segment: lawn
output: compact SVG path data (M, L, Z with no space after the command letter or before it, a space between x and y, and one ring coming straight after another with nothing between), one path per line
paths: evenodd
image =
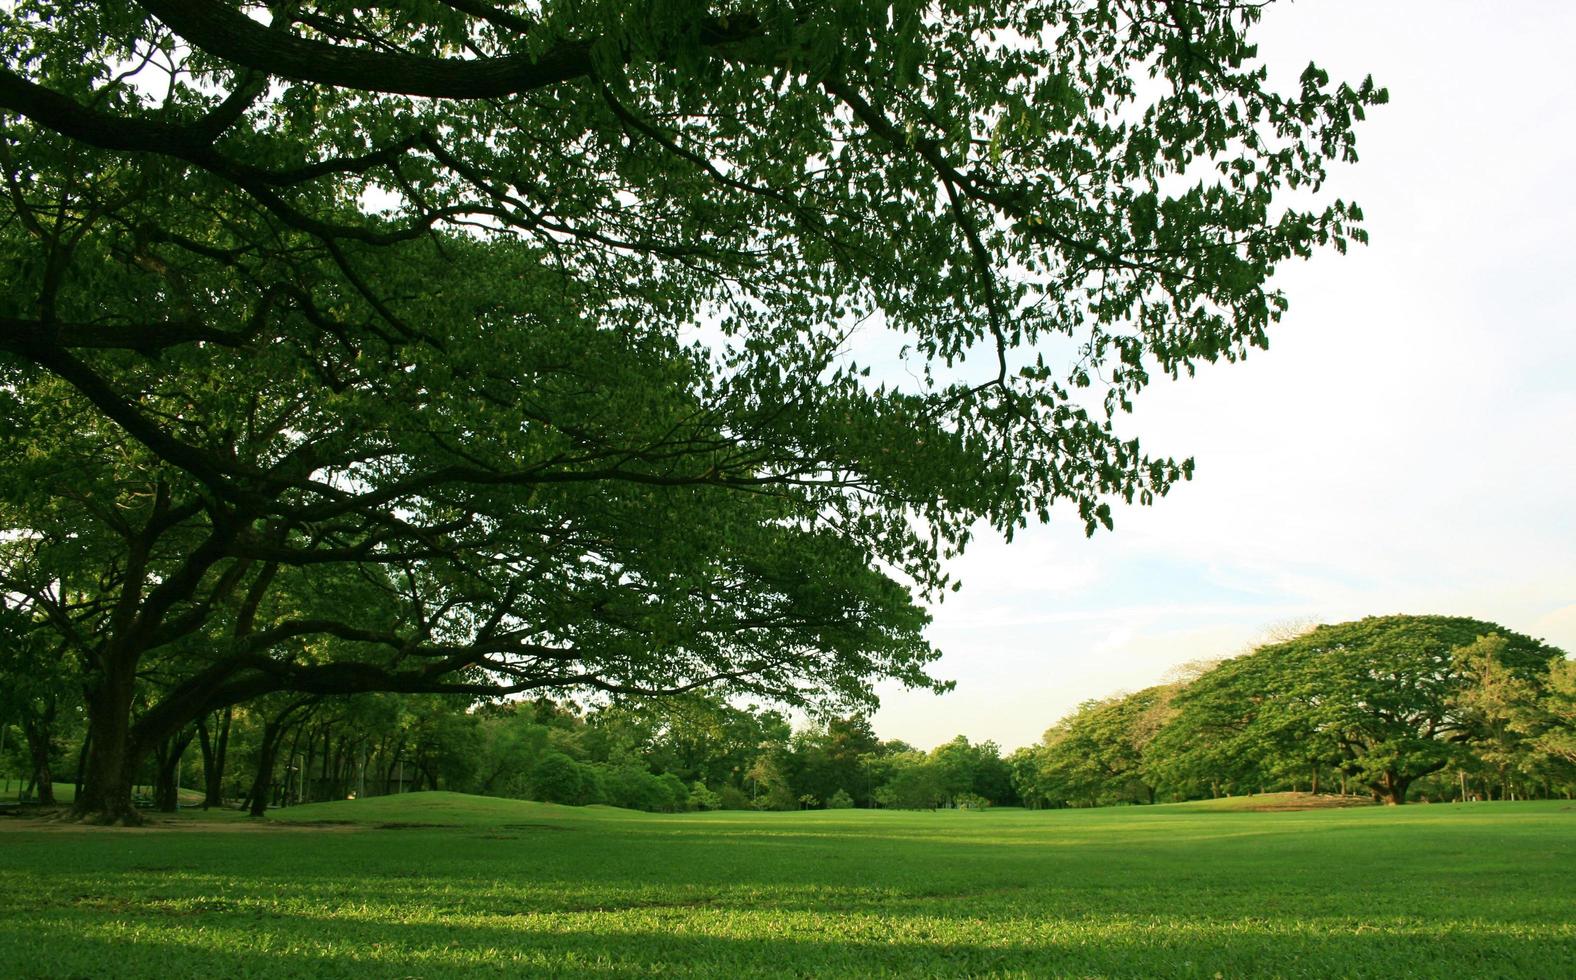
M27 784L24 780L13 778L0 778L0 804L17 802ZM75 785L67 780L53 783L53 791L57 804L68 804L74 801L75 793ZM200 805L205 795L199 790L184 787L178 790L182 806L191 806ZM138 797L151 797L154 791L152 786L138 785L133 788L134 795Z
M187 814L156 829L118 830L25 826L8 817L0 829L0 973L8 975L153 977L569 975L722 976L1018 975L1023 976L1576 976L1576 803L1523 803L1254 812L1184 805L1083 811L713 813L652 815L431 793L293 808L262 822Z

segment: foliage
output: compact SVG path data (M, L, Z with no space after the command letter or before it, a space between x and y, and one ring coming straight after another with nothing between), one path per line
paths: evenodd
M68 587L69 599L2 567L6 589L28 590L83 671L94 734L82 812L127 821L130 772L203 714L274 692L679 692L709 685L805 705L869 706L874 679L938 688L920 602L951 586L943 565L981 522L1007 532L1065 505L1090 529L1110 525L1113 500L1149 502L1191 471L1190 463L1148 457L1114 422L1151 378L1262 347L1286 300L1266 284L1277 264L1364 238L1355 204L1305 200L1332 161L1355 159L1353 128L1384 90L1333 82L1314 65L1283 92L1254 64L1255 5L1072 2L916 8L412 3L368 11L328 1L264 7L171 0L68 3L26 0L1 13L0 250L11 276L0 306L0 522ZM894 384L840 353L858 327L893 333L910 362Z
M924 753L906 752L890 756L891 775L874 793L875 800L881 807L907 809L936 809L947 796L947 789L943 782L943 775L938 768Z
M691 786L688 797L688 808L692 810L716 810L722 808L723 802L721 795L708 789L705 784L697 780Z
M963 734L938 746L929 753L929 761L934 768L945 800L957 806L964 797L984 799L1000 804L1016 802L1008 771L1001 759L998 746L991 740L972 745Z
M1144 753L1168 716L1172 688L1153 687L1134 694L1087 702L1047 731L1031 757L1020 760L1013 772L1021 792L1055 806L1155 802L1155 791L1144 768Z
M1205 673L1175 696L1175 717L1151 745L1151 771L1182 782L1212 779L1248 789L1281 783L1286 774L1332 767L1389 803L1402 803L1415 780L1477 756L1504 764L1515 750L1508 705L1532 700L1561 653L1541 642L1489 623L1458 617L1393 615L1322 627L1285 642L1268 645Z
M1576 767L1576 660L1566 659L1552 663L1545 698L1533 709L1531 723L1534 732L1533 739L1537 750L1550 760L1556 760L1567 768L1567 772Z
M785 774L778 753L768 752L762 754L744 775L750 790L751 808L769 810L790 810L799 808L800 802Z
M624 806L637 806L645 800L639 795L638 788L629 791L621 782L612 784L597 779L593 771L560 752L547 752L536 762L531 771L531 788L534 798L547 802L578 805L601 801L609 793L617 795Z

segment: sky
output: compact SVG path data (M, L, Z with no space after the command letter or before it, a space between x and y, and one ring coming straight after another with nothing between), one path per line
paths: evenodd
M1576 5L1559 0L1505 4L1451 0L1285 0L1272 4L1255 33L1272 82L1290 87L1309 60L1353 84L1370 72L1391 94L1359 130L1359 165L1337 169L1327 189L1362 206L1372 244L1282 268L1275 281L1292 303L1265 352L1148 388L1125 426L1152 453L1197 459L1197 475L1152 507L1118 509L1115 530L1089 538L1068 510L1004 543L986 533L951 567L965 587L933 610L932 639L944 653L933 672L957 683L945 696L881 686L875 731L927 749L960 733L1011 749L1029 744L1078 703L1163 682L1187 662L1235 656L1286 625L1399 613L1464 615L1498 623L1576 652L1576 465L1576 84L1569 69Z

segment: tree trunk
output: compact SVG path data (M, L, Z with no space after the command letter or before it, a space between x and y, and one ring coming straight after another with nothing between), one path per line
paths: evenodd
M374 767L374 772L381 768L385 759L388 749L388 736L380 736L377 743L377 748L365 759L365 766ZM385 779L381 794L375 793L374 795L385 795L387 790ZM375 775L374 777L374 789L378 788ZM365 772L361 780L365 782Z
M205 714L197 719L196 725L198 742L202 760L204 794L203 809L210 809L211 777L214 767L214 745L208 729L208 716Z
M85 735L78 757L74 785L74 799L81 798L85 781L86 762L92 742L91 727Z
M189 728L182 732L178 732L162 742L155 750L156 763L154 794L155 808L162 812L172 813L178 811L180 764L184 752L194 735L194 730Z
M325 722L322 739L322 752L319 775L314 788L313 798L317 800L326 800L334 798L331 788L330 777L330 764L332 752L331 734L334 728L330 722Z
M1386 771L1380 784L1374 787L1376 796L1386 805L1403 805L1406 801L1406 792L1411 780L1403 778L1391 771Z
M389 785L394 782L396 766L402 761L404 746L403 740L396 747L393 756L389 761L384 778L384 795L390 795ZM403 778L400 779L401 787L393 792L403 791ZM402 778L403 772L401 767L400 772Z
M223 806L223 778L227 754L227 745L233 713L232 707L226 707L220 719L216 739L210 739L207 729L206 718L202 719L199 724L204 763L204 783L205 797L202 805L205 809Z
M56 711L55 700L51 698L45 711L41 716L24 709L23 726L32 766L32 777L37 789L37 803L53 806L56 802L53 790L53 777L50 759L51 753L51 737Z
M248 795L250 816L262 817L269 803L269 791L273 781L273 773L279 744L289 729L289 717L298 710L316 702L316 698L309 698L289 705L265 723L259 750L258 762L251 790ZM298 735L301 726L296 725Z
M333 793L333 799L342 799L346 798L349 781L349 770L350 748L346 738L342 735L337 743L334 758Z
M130 738L130 716L135 677L134 666L116 657L104 657L104 670L96 683L85 691L90 734L84 784L71 809L72 816L85 822L136 827L144 821L132 805L132 775L141 760L140 753L135 753Z
M285 758L286 766L286 775L283 788L282 806L291 806L291 772L297 772L296 781L296 793L294 803L302 803L302 781L304 777L304 771L298 771L293 768L298 754L301 738L308 726L304 718L300 723L295 726L295 733Z
M254 817L260 817L264 815L269 802L278 745L284 733L284 722L277 718L266 722L260 744L256 770L249 797L250 803L249 814Z

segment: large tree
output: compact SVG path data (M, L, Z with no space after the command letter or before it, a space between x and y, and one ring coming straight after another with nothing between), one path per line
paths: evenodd
M932 685L918 602L949 585L942 564L981 519L1007 532L1065 501L1090 529L1110 522L1110 498L1150 502L1191 466L1149 457L1112 423L1156 370L1172 375L1261 346L1286 301L1265 284L1279 262L1362 237L1354 204L1287 205L1283 192L1321 184L1328 161L1354 158L1353 126L1383 90L1335 83L1313 65L1288 89L1269 85L1249 36L1259 5L1188 2L954 4L516 3L434 0L384 6L179 0L31 2L0 12L0 245L11 277L0 305L0 412L8 462L28 462L3 487L7 527L27 541L97 556L68 570L97 586L68 610L45 610L83 665L94 735L81 813L127 820L130 771L158 744L207 711L273 691L610 689L653 693L721 682L789 701L867 701L874 676ZM855 330L890 333L909 363L885 382L844 351ZM156 663L157 696L137 693Z
M1562 657L1561 650L1491 623L1458 616L1387 616L1319 627L1289 641L1270 644L1216 667L1188 685L1174 700L1176 714L1150 748L1174 779L1230 777L1236 772L1209 772L1211 766L1224 765L1260 779L1333 765L1387 804L1404 804L1410 783L1460 760L1466 746L1493 747L1497 732L1485 710L1478 678L1491 671L1505 681L1538 686Z

